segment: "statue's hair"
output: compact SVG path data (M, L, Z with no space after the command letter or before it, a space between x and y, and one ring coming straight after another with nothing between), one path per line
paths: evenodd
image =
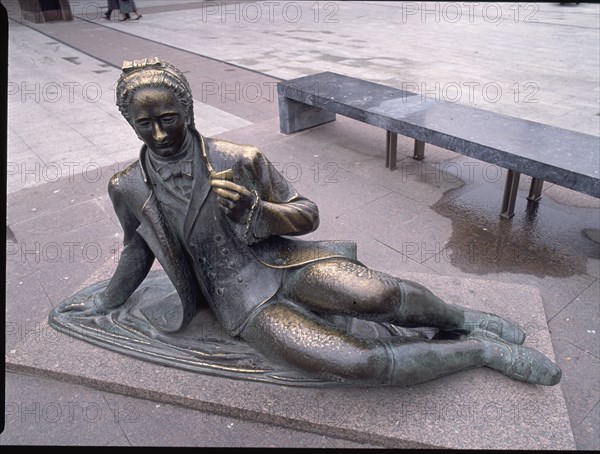
M116 103L121 113L128 122L133 126L130 109L131 100L134 94L140 89L162 87L170 89L187 112L187 118L190 126L194 127L193 99L191 91L187 80L181 71L171 64L156 57L150 59L127 61L123 63L123 71L117 83L116 94Z

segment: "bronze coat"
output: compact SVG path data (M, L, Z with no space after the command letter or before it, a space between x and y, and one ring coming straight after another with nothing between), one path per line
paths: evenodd
M106 292L105 304L108 308L122 305L144 279L156 257L179 294L144 309L145 316L162 332L176 332L193 318L198 304L207 303L228 332L235 336L253 311L272 297L278 289L284 270L332 257L356 258L356 244L346 241L306 241L286 237L309 233L317 228L319 222L317 206L295 190L256 147L236 144L223 140L203 138L192 129L197 147L204 141L204 152L196 153L191 200L175 220L178 211L166 200L159 200L155 174L146 164L147 146L142 147L139 160L113 176L109 184L109 195L124 232L124 248L116 270ZM260 208L245 225L232 222L216 206L215 195L210 189L208 174L212 170L234 169L235 181L258 194L261 200ZM224 234L229 255L236 259L230 274L225 272L225 267L217 268L219 284L215 287L206 277L211 264L203 265L198 250L206 257L217 257L221 244L207 240L208 230L215 237ZM215 302L223 289L227 289L225 301ZM238 282L240 274L244 275L243 282Z

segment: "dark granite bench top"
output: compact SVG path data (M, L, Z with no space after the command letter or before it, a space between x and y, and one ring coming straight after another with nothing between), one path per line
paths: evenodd
M600 138L577 132L450 102L427 99L419 94L330 72L326 72L278 83L278 95L306 104L343 115L403 135L546 181L600 198Z

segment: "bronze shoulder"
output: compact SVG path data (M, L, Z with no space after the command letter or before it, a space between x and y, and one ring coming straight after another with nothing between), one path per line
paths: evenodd
M141 186L145 186L145 184L139 160L136 160L124 169L114 174L109 181L108 188L109 192L124 191L134 189L139 190Z
M240 162L244 165L253 164L261 160L263 156L260 150L254 145L236 143L221 139L216 139L206 138L205 141L209 158L217 170L223 170L228 166L230 167L234 164Z

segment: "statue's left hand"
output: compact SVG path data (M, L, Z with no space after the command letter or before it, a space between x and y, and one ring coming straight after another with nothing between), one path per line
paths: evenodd
M57 311L58 313L73 312L77 312L77 315L85 316L98 315L102 315L108 312L102 303L102 297L100 293L95 293L89 297L77 297L73 300L58 306Z
M235 222L240 222L251 208L254 202L255 195L246 188L231 181L215 178L211 178L211 185L213 190L217 195L217 201L229 218Z

